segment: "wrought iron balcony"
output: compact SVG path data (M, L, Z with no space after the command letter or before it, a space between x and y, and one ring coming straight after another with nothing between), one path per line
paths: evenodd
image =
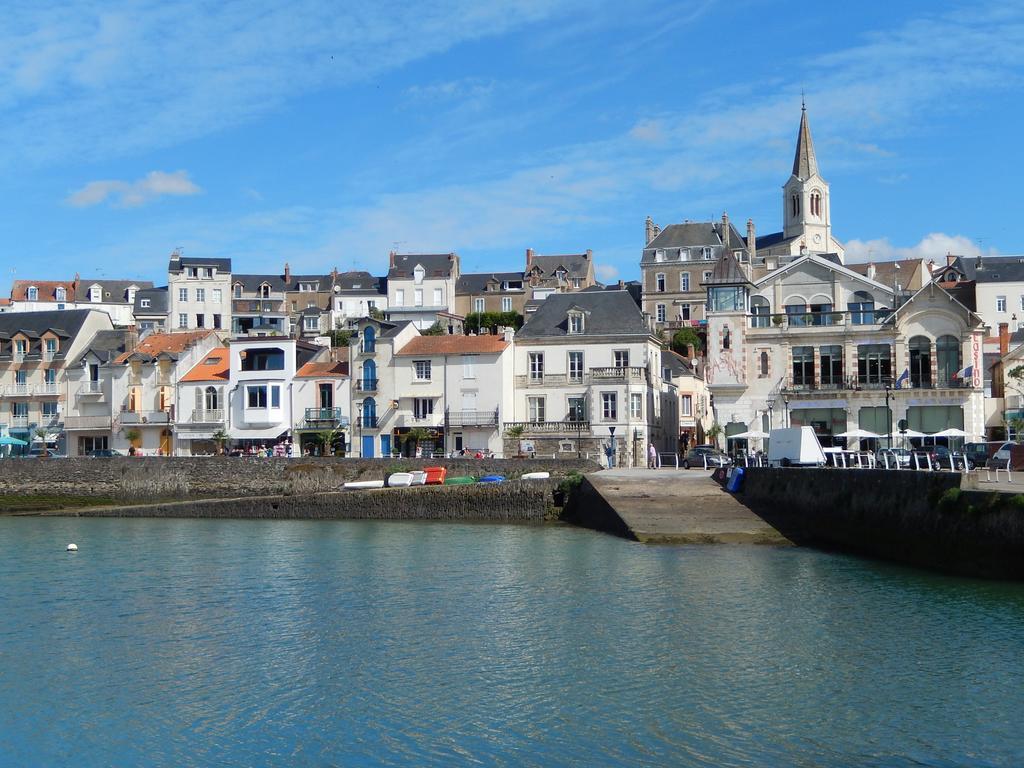
M491 411L448 411L446 414L447 421L450 426L497 426L499 423L499 418L498 409Z
M349 421L343 414L341 408L305 408L304 421L306 425L311 426L335 427L348 425Z
M362 428L377 428L379 420L377 416L373 416L369 417L357 417L357 427Z
M65 429L69 430L84 429L111 429L112 420L109 415L97 415L95 416L69 416L65 417Z
M372 379L366 378L356 379L356 390L362 392L376 392L378 389L378 379L374 378Z

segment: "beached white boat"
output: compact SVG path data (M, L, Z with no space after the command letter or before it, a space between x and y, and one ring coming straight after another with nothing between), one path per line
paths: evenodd
M384 487L384 480L368 480L366 481L356 481L344 483L344 488L352 490L367 489L378 489Z
M411 485L413 480L413 476L412 473L406 472L396 472L388 476L387 481L387 487L407 487Z
M541 471L539 472L532 472L521 475L521 480L541 480L550 478L550 473Z
M426 472L422 471L414 471L410 473L412 479L411 481L411 485L425 485L427 477Z

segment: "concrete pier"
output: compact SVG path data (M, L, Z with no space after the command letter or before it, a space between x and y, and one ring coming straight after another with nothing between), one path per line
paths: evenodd
M700 470L640 469L615 469L587 474L581 486L571 519L578 524L604 530L642 542L659 543L732 543L787 544L792 543L777 530L738 501L711 478L711 473Z

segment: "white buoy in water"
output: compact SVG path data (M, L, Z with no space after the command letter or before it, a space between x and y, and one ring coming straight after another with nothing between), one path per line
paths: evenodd
M75 552L78 550L78 546L74 543L69 543L66 548L66 551L71 552Z

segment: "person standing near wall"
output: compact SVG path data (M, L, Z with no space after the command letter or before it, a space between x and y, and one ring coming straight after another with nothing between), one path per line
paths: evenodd
M648 469L657 469L657 452L654 444L650 442L648 450Z

